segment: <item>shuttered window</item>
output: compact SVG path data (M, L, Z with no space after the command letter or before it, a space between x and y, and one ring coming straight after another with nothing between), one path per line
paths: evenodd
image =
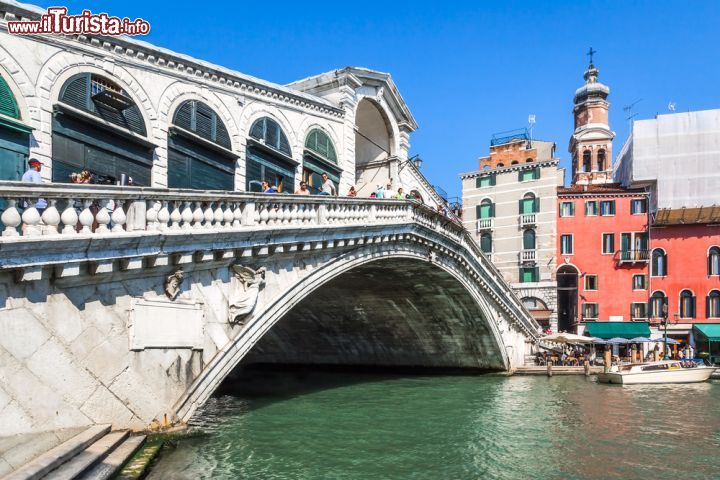
M173 126L178 128L172 128L168 140L168 186L172 188L184 188L206 190L234 190L234 181L236 158L230 151L231 145L229 135L225 126L215 111L204 103L196 100L184 101L173 114ZM216 148L214 144L223 148Z
M319 129L313 129L308 135L305 142L305 148L327 160L334 163L337 163L337 157L334 145L328 135Z
M133 101L124 90L109 80L89 73L82 73L70 78L61 90L60 101L75 108L86 111L101 118L106 121L143 136L147 133L145 124L138 106Z
M288 140L285 134L282 130L277 122L268 117L264 117L255 121L250 130L250 137L261 142L266 146L272 148L291 158L291 152Z
M204 103L196 100L189 100L181 104L177 109L173 117L173 124L179 127L192 132L203 138L219 145L227 149L231 149L231 144L229 134L226 127L215 111Z
M496 185L496 175L494 174L484 176L480 177L476 177L476 188L482 188L494 186Z
M20 114L16 100L9 86L3 77L0 74L0 114L16 119L20 119Z

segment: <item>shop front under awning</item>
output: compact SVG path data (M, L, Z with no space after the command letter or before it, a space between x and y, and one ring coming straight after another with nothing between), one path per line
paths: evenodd
M650 333L649 322L586 322L587 335L604 339L617 338L624 338L629 339L639 337L649 337Z
M720 342L720 324L694 324L693 329L694 333L707 341L712 342Z

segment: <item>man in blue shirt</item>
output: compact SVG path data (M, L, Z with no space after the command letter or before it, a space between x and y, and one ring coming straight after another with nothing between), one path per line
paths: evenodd
M40 173L42 166L41 162L36 159L30 159L28 162L29 169L23 174L21 181L31 183L43 183ZM41 215L47 206L47 201L40 197L35 205L35 207ZM25 202L25 207L29 207L29 203Z

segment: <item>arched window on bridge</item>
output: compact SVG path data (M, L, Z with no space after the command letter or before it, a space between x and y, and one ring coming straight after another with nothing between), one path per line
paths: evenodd
M182 103L175 111L168 137L168 186L172 188L184 188L208 190L234 190L235 165L237 157L231 150L231 141L226 127L215 111L204 103L196 100L189 100Z
M276 121L268 117L262 117L254 122L250 130L248 141L246 161L246 191L261 192L261 182L266 181L277 188L280 193L286 190L293 192L295 171L298 163L293 160L288 138Z
M90 73L80 73L68 79L61 89L52 122L52 134L53 182L69 182L71 173L88 170L102 183L115 183L124 174L132 178L135 185L150 186L154 145L146 139L147 130L139 107L126 91L110 79Z
M303 156L303 179L306 183L310 191L315 194L319 193L322 183L321 173L326 173L331 181L335 184L336 188L339 186L341 170L338 166L338 161L336 151L333 143L329 136L319 128L314 128L308 134L305 140Z
M31 128L22 123L20 109L8 82L4 77L4 73L0 73L0 180L20 180L27 166L26 162L29 151L29 141ZM0 210L4 207L0 202Z

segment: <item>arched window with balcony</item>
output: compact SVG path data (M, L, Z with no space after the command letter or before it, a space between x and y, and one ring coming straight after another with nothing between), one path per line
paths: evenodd
M480 243L481 251L486 254L492 253L492 237L491 233L487 232L480 235Z
M597 170L601 172L606 170L606 153L604 149L600 149L597 153Z
M659 248L657 248L652 251L651 268L651 276L658 277L667 276L667 256L664 250Z
M708 276L720 276L720 247L714 246L708 250Z
M720 318L720 290L713 290L708 293L706 300L706 318Z
M494 204L491 200L486 198L481 201L480 205L478 205L477 218L480 219L486 219L491 218L495 216L494 208Z
M280 193L286 190L293 191L295 170L299 163L293 160L288 138L278 123L270 117L262 117L254 122L250 130L248 141L246 164L246 191L260 192L262 181L267 181L271 186L275 186Z
M582 172L590 172L591 170L591 151L586 149L583 153L582 170Z
M237 155L232 152L230 138L227 128L214 110L206 104L197 100L189 100L180 104L173 116L168 137L168 186L172 188L183 188L207 190L234 190L235 167Z
M53 182L70 183L70 174L86 170L95 175L99 182L114 183L122 178L123 174L133 179L133 185L150 186L154 146L147 138L147 129L140 109L131 96L118 84L109 78L89 73L80 73L67 80L61 89L52 120L52 156L53 160L52 177Z
M695 318L695 298L692 292L686 289L680 293L680 318Z
M303 158L303 179L312 193L319 194L322 183L321 174L326 173L331 181L338 187L340 180L341 169L338 166L338 161L335 148L333 142L327 134L319 128L315 128L310 131L305 140Z
M519 202L519 214L531 214L539 212L539 199L532 193L528 191Z
M525 229L523 232L523 250L535 250L536 246L536 232L532 229Z
M663 318L663 308L666 303L666 297L664 293L660 291L656 291L651 295L650 300L650 314L651 318Z

